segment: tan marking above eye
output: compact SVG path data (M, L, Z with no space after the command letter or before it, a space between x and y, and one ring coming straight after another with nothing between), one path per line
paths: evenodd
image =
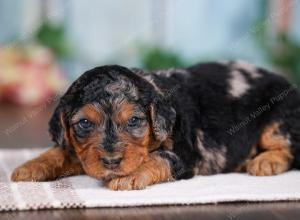
M127 122L130 118L134 116L136 107L134 104L126 103L125 103L118 107L114 115L113 116L113 120L118 124L122 124L127 123ZM116 109L115 107L114 109Z
M99 124L102 123L103 119L103 114L101 114L101 110L96 106L93 104L88 104L84 106L73 116L72 121L72 123L76 123L80 120L83 119L87 119L93 123L95 124Z

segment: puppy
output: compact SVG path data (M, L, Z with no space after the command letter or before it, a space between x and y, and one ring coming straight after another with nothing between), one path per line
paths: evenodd
M153 72L148 72L138 69L129 69L115 65L98 67L86 72L74 82L62 97L50 121L50 133L55 144L53 148L15 169L11 177L12 181L46 181L72 175L86 174L98 179L102 179L111 190L125 190L142 189L149 185L164 182L190 178L196 175L208 175L231 172L245 172L257 176L266 176L279 174L300 166L300 96L296 86L289 83L283 78L268 71L243 62L201 63L186 69L172 69Z

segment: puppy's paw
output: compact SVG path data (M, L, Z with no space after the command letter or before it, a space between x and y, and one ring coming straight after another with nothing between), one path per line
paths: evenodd
M25 164L24 164L21 166L16 168L13 172L11 176L11 180L16 182L19 181L44 181L48 179L49 177L49 172L47 168L41 164L32 162L33 163L29 162Z
M131 175L123 177L117 177L111 180L106 183L107 187L113 190L138 190L146 188L149 185L153 184L151 178L145 173L136 173Z
M256 157L247 164L247 171L250 175L259 176L267 176L276 175L284 172L288 170L288 168L289 164L285 157L283 157L279 154L278 154L271 152L264 152L266 153L262 153Z

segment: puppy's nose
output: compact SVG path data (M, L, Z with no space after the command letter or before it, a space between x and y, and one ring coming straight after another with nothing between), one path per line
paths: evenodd
M102 157L101 159L103 163L104 167L108 168L109 169L113 169L119 166L120 163L122 159L122 157L113 157L115 158L107 157Z

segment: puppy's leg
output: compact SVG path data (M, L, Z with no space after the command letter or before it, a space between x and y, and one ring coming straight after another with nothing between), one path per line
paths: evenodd
M264 129L259 141L259 145L264 151L258 155L247 164L247 172L252 175L259 176L266 176L279 174L284 172L288 170L293 157L290 151L290 140L286 136L282 134L279 128L279 123L274 123Z
M79 161L74 154L74 157L68 153L60 147L53 147L47 151L36 158L33 159L16 168L13 172L11 176L11 181L40 181L53 180L57 178L62 177L73 175L78 175L84 172Z
M142 189L149 185L150 185L162 182L172 181L184 173L184 168L179 160L176 155L172 153L168 153L163 151L164 152L159 152L151 153L146 161L135 171L131 174L127 176L123 177L117 177L107 182L108 187L113 190L129 190Z

